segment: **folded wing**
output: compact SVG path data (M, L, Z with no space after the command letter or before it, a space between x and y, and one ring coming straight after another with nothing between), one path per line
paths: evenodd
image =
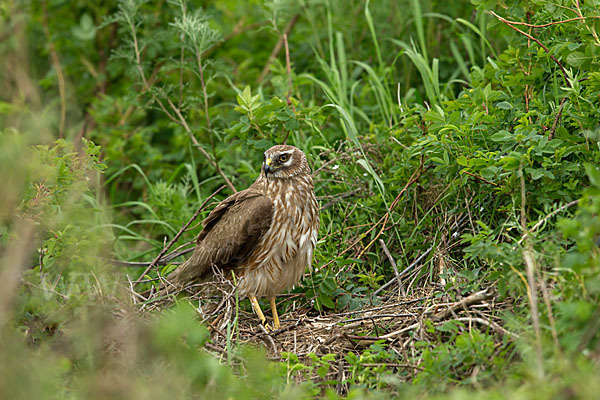
M273 206L271 201L259 192L249 188L233 195L219 203L203 222L204 228L198 237L196 249L193 254L184 264L169 275L167 279L172 285L178 286L206 280L212 272L213 265L224 270L237 267L244 262L256 248L260 240L270 227L273 219Z

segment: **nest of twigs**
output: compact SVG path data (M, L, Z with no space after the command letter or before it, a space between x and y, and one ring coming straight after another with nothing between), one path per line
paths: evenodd
M413 360L413 363L384 363L361 366L366 367L383 367L405 372L399 375L409 379L421 368L418 361L414 362L416 342L436 340L426 328L425 320L439 326L450 320L459 321L469 330L474 328L495 333L498 341L502 341L504 336L518 337L501 326L499 315L509 304L497 301L495 288L490 287L468 295L457 301L451 301L449 296L436 287L428 287L407 295L401 295L396 282L388 286L389 290L378 298L378 304L342 313L330 313L316 311L310 300L299 294L282 295L279 299L285 301L289 309L281 312L281 329L273 330L263 326L255 315L239 306L241 299L236 299L235 285L221 276L217 282L192 285L173 295L186 296L188 301L195 305L201 322L207 326L211 333L211 340L206 343L205 349L226 360L228 343L249 344L264 347L270 360L286 362L285 353L294 353L300 362L310 363L309 355L323 356L327 354L336 354L336 360L325 377L312 376L313 381L340 381L337 389L341 394L347 390L343 383L348 378L351 366L344 356L350 352L357 353L375 343L385 343L387 349L397 354L399 360ZM152 302L141 303L140 309L148 311L165 306L170 298L162 298Z

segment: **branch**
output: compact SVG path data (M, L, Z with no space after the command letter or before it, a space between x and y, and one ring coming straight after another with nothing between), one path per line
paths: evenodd
M179 124L184 128L190 137L194 145L202 154L216 170L223 179L228 187L235 193L238 192L234 186L227 176L223 172L216 161L212 159L206 150L202 147L193 134L183 115L181 113L180 109L175 106L170 99L167 99L169 105L175 113L179 119L177 122Z
M351 197L364 190L362 188L358 188L358 189L343 193L339 196L334 198L320 208L320 211L323 211L327 209L333 205L341 201L346 198Z
M386 213L374 226L371 230L381 222L383 223L381 228L375 237L359 254L356 258L360 258L371 246L381 235L384 231L392 211L399 201L402 196L408 189L412 184L416 183L424 171L423 166L423 160L421 160L421 164L419 168L411 177L403 189L399 193L394 200ZM364 236L365 236L370 232L366 232Z
M283 33L280 37L278 41L272 51L262 72L257 80L258 85L263 82L269 72L269 67L270 65L278 55L288 35L293 27L296 23L299 17L299 14L295 14L288 24L285 28Z
M516 21L510 21L506 20L506 24L507 23L511 25L520 25L532 28L541 28L550 26L560 24L566 23L579 20L592 19L599 19L600 17L600 16L590 16L586 17L580 16L581 17L577 17L559 21L556 21L544 24L539 24L539 25L522 22ZM494 14L493 11L492 14Z
M465 309L471 305L479 303L484 300L491 298L492 294L490 293L489 288L480 291L466 297L454 304L446 310L436 314L435 314L430 318L434 321L438 321L446 318L452 315L456 311L460 309Z
M292 105L291 98L290 100L292 87L291 68L290 55L287 37L287 33L283 33L283 38L285 47L286 63L286 71L288 82L288 90L286 96L287 103L288 107ZM285 144L288 138L291 130L287 130L286 135L281 144Z
M551 212L545 217L538 221L528 232L524 233L520 239L517 243L519 245L524 241L528 234L530 234L537 230L539 227L549 219L558 213L574 205L578 204L580 200L578 199L577 199L566 204Z
M506 335L514 339L520 338L520 336L512 332L511 332L492 321L489 321L482 318L476 317L463 317L454 319L454 321L467 322L476 322L483 325L487 326L496 331L497 333ZM366 339L377 340L389 340L403 333L407 332L420 326L418 322L411 325L401 329L382 336L377 337L373 337ZM446 322L440 322L434 325L438 326Z
M498 15L495 12L491 11L489 12L499 20L504 23L512 29L516 31L530 39L534 41L545 50L545 51L551 58L560 68L562 72L562 75L566 85L570 88L572 87L570 83L567 78L567 74L566 71L560 62L550 53L549 49L536 38L533 36L515 27L515 23L504 18ZM519 25L524 24L523 22Z
M461 173L463 173L473 177L486 183L492 185L496 187L499 187L499 185L484 178L475 174L469 172L463 169L462 171L461 169Z
M218 158L216 152L214 141L212 134L212 127L208 109L208 97L204 77L204 71L202 65L201 53L197 48L196 54L197 60L204 100L204 109L205 117L207 125L207 129L210 141L213 154L214 161L214 165L217 171L224 179L226 183L234 193L238 192L231 182L225 175L221 169L218 162Z
M132 20L128 19L127 21L129 25L131 32L133 41L134 51L136 63L136 67L141 78L145 91L149 92L153 100L158 104L161 109L169 118L175 122L178 120L168 111L164 105L156 95L156 94L151 91L150 85L145 76L145 74L141 64L141 56L138 43L136 30L136 26Z
M188 227L197 217L204 209L210 200L223 189L224 189L225 185L223 185L214 192L207 198L204 201L198 209L194 214L188 221L170 241L150 264L138 278L134 283L134 288L139 284L141 280L156 264L185 231Z
M506 335L514 339L518 339L521 337L517 334L509 331L498 324L492 321L477 317L463 317L459 318L456 318L455 321L466 322L475 322L489 327L498 333Z
M520 180L521 192L521 208L520 213L521 227L523 231L526 242L526 247L523 251L523 258L526 266L527 278L529 285L528 297L530 305L531 318L536 338L535 346L537 359L538 374L542 377L544 376L541 330L538 310L537 295L537 290L535 278L535 274L537 269L537 264L534 257L533 248L530 237L530 233L527 229L526 212L526 192L524 176L521 168Z
M375 237L360 253L356 258L360 258L381 235L385 229L387 222L392 211L399 201L402 196L412 184L418 181L418 180L424 171L422 159L421 164L417 170L413 174L403 189L398 194L388 209L388 211L366 232L360 235L360 237L338 255L338 258L353 248L367 236L372 231L380 224L383 223L382 227ZM334 262L334 260L331 260L322 267L322 268ZM336 276L346 269L345 268L339 270ZM349 264L351 268L355 264Z
M552 139L556 130L558 123L559 120L562 115L562 111L565 103L567 99L567 97L565 97L561 100L558 111L554 119L553 124L551 128L548 136L548 140Z
M407 273L410 271L422 261L430 252L433 248L433 246L431 246L423 253L416 259L406 268L401 272L399 273L398 277L401 278ZM374 297L375 296L379 293L384 290L392 284L396 278L394 278L382 286L373 293Z
M398 270L396 263L392 256L383 239L379 239L379 242L394 271L396 280L397 280L399 287L399 294L405 296L405 292Z
M103 258L103 260L113 265L126 267L139 268L147 266L151 264L151 262L145 261L140 261L136 262L132 261L124 261L116 259L109 259ZM194 251L195 249L193 246L184 250L171 252L171 253L166 255L157 261L155 265L166 265L170 261L178 257L189 253Z
M180 110L167 98L169 105L178 118L175 118L168 110L163 103L150 88L150 84L146 78L141 63L141 57L134 23L130 20L128 20L132 36L136 63L136 66L143 83L145 91L149 92L154 102L156 102L169 119L183 126L186 131L190 136L195 145L222 177L229 188L235 193L237 191L229 179L224 174L216 161L211 159L207 152L202 148L193 135L191 130L188 125ZM209 124L210 129L210 121Z

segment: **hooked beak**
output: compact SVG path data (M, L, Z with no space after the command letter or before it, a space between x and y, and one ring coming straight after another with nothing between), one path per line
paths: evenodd
M271 167L272 163L272 159L270 158L265 159L264 168L265 176L266 176L273 171L273 168Z

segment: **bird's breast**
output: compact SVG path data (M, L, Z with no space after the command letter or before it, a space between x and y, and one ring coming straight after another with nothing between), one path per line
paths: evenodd
M314 249L316 245L318 226L318 207L311 183L303 188L302 185L289 185L292 187L273 187L273 193L268 193L273 202L274 211L271 226L259 243L256 249L244 265L240 269L239 274L243 276L239 289L242 295L254 295L259 297L273 296L295 285L301 278L307 266L310 266Z

